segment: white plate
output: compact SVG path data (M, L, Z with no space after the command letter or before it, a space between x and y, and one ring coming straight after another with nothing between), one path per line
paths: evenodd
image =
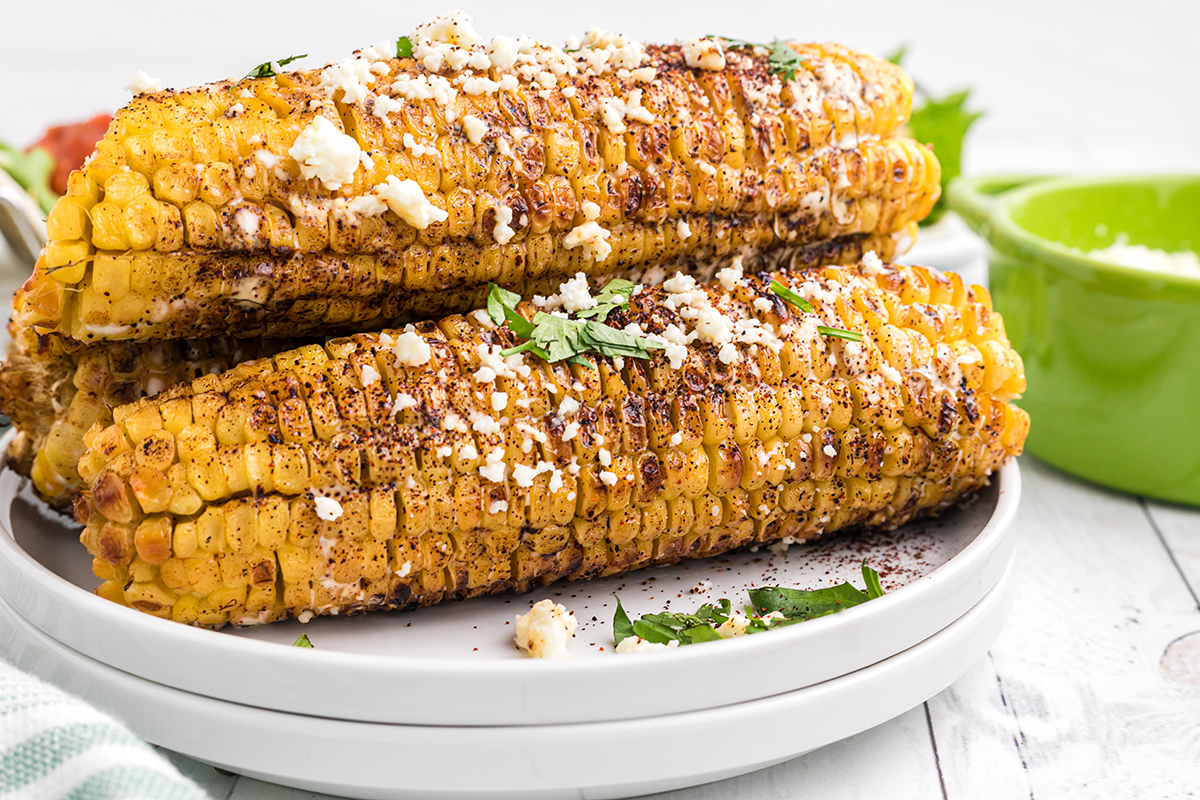
M988 649L1000 631L1012 601L1015 567L1011 562L1000 581L978 604L934 636L899 654L857 672L801 690L720 708L651 718L568 725L501 727L408 726L334 720L263 710L207 698L148 682L93 661L48 638L0 602L0 642L16 664L125 719L137 735L157 744L229 770L297 788L359 798L447 800L451 798L522 799L627 797L714 781L777 763L865 730L905 712L949 685ZM636 657L671 667L692 651L731 647L731 641ZM740 682L756 681L765 674L753 661L744 661ZM750 638L773 639L787 629ZM593 689L580 685L574 691L589 694Z
M898 532L835 537L776 555L764 550L637 572L629 576L581 583L560 583L526 596L485 597L401 614L380 613L212 632L152 617L95 597L89 557L79 544L77 531L46 512L12 472L0 473L0 597L42 632L91 658L148 680L211 697L269 709L342 719L433 725L507 725L588 722L692 711L775 695L844 675L907 649L945 627L972 607L999 579L1015 542L1010 530L1020 494L1020 476L1014 462L970 505ZM668 660L613 656L611 624L616 592L631 615L671 608L692 610L707 598L726 596L738 603L748 586L779 585L812 588L847 579L862 585L859 565L863 559L881 571L887 597L774 633L681 650ZM512 619L542 597L552 597L574 611L581 623L568 660L524 659L512 645ZM688 593L702 578L713 583L706 595ZM315 649L288 646L306 632Z
M966 282L987 285L986 248L984 241L973 232L956 214L947 213L935 224L921 228L916 242L909 252L895 259L898 263L931 266L943 271L957 272Z

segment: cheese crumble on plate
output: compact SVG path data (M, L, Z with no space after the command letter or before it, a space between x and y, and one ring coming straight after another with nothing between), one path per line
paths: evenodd
M565 607L550 600L546 599L536 603L527 614L516 616L514 640L517 646L528 653L531 658L565 658L570 656L567 644L577 627L577 621Z

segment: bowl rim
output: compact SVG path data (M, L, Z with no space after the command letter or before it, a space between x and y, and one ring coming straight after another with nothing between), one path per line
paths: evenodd
M975 230L989 240L993 238L993 232L1003 234L1007 240L1040 257L1049 256L1076 271L1085 269L1140 283L1163 284L1189 292L1200 291L1200 278L1132 267L1092 257L1082 250L1031 232L1013 219L1013 209L1040 195L1056 191L1103 186L1137 185L1152 186L1200 184L1200 172L1194 173L1157 173L1087 176L1060 176L1005 173L984 176L955 178L948 189L951 207ZM999 191L987 192L991 187L1006 187Z

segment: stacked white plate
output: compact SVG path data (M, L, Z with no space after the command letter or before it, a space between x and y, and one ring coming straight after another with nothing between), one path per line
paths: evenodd
M218 632L190 628L135 612L95 597L89 557L77 541L78 530L42 507L16 474L0 472L0 649L14 663L121 717L144 739L231 771L300 788L359 798L621 798L713 781L782 761L892 719L946 687L988 650L1004 622L1013 589L1014 519L1020 492L1019 468L1012 463L971 503L936 520L897 531L837 537L777 554L762 550L591 582L556 584L532 595L484 598L407 613L321 619ZM766 585L817 588L847 579L859 585L862 560L879 570L888 595L842 612L764 634L633 656L614 656L611 625L616 593L631 616L667 609L685 611L722 596L744 604L746 588ZM568 660L524 659L512 645L513 618L544 596L566 605L581 621ZM301 633L309 634L313 650L290 646Z

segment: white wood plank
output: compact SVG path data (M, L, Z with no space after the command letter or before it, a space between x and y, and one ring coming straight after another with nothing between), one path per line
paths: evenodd
M1018 747L1020 733L1017 720L1002 691L994 661L990 654L975 665L955 683L927 702L931 727L936 745L938 764L949 800L964 800L981 796L981 790L986 789L987 797L999 800L1029 797L1030 783Z
M1197 605L1200 606L1200 575L1200 509L1196 509L1145 500L1143 504L1176 565L1188 583Z
M855 800L885 796L890 800L929 800L942 796L923 706L919 706L893 720L842 741L776 766L713 784L649 796L657 800L780 800L786 798L820 798L824 800ZM814 723L797 719L797 726Z
M1023 530L1023 572L1012 619L992 651L1008 705L1015 712L1022 759L1027 767L1032 797L1180 797L1200 787L1200 681L1189 682L1163 670L1160 662L1167 645L1200 627L1200 611L1137 500L1086 486L1028 457L1022 461L1027 487L1018 522ZM954 776L947 782L982 789L967 776ZM981 722L977 735L993 736ZM943 758L943 769L956 761Z

